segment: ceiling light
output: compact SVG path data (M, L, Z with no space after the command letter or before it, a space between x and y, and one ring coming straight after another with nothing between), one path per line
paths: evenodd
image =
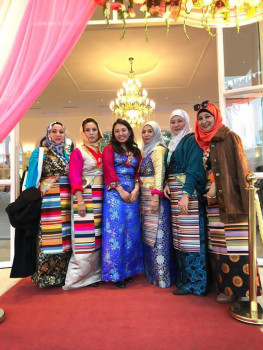
M130 123L132 127L137 127L142 124L149 119L149 117L155 108L155 104L153 100L149 100L147 91L144 88L141 92L141 82L137 79L135 79L135 75L132 66L134 58L129 58L129 60L131 67L130 71L128 75L128 80L125 82L123 82L123 88L117 92L117 97L114 102L112 100L109 106L113 114L118 118L124 119Z

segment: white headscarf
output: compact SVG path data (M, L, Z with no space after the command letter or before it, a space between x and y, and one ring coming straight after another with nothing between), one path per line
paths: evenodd
M154 135L152 139L148 144L144 144L142 154L144 159L150 152L152 152L155 147L159 145L166 147L164 142L160 127L159 126L157 122L153 121L149 121L144 124L143 127L147 125L151 126L154 132Z
M170 114L169 119L169 123L174 116L178 116L182 117L185 121L185 126L183 130L182 129L178 135L173 135L168 147L171 152L173 152L174 151L181 140L185 135L191 132L190 121L190 119L188 115L184 110L180 109L176 109Z

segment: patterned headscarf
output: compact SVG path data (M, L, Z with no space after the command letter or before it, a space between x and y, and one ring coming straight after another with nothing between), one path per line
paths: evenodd
M179 116L185 120L185 125L184 129L180 131L178 135L173 135L168 147L170 152L172 152L174 151L181 140L185 135L191 132L190 121L189 115L183 110L181 109L176 109L171 113L169 117L169 122L175 116Z
M207 112L214 116L215 120L215 125L208 131L206 131L202 130L200 126L199 127L198 119L196 119L195 130L195 137L197 142L202 149L206 152L209 147L211 143L211 140L217 132L223 125L222 120L223 122L223 120L220 109L214 104L210 102L208 102L208 104L206 108L202 108L197 111L197 118L200 112Z
M64 130L65 133L65 127L59 122L52 122L47 128L45 144L45 146L51 149L56 153L62 156L64 156L65 138L64 139L60 144L54 143L56 142L52 140L50 136L50 133L53 126L57 124L61 126Z
M151 152L153 151L156 146L161 145L165 147L166 147L164 142L160 127L159 126L157 122L153 121L149 121L144 124L143 127L147 125L151 126L154 132L154 135L152 139L148 144L144 144L142 154L144 158Z

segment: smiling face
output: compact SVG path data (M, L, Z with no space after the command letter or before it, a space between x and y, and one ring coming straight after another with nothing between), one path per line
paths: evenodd
M49 134L50 138L57 144L59 144L64 141L65 137L65 132L63 128L60 124L54 124L51 129L50 133Z
M85 124L83 128L84 134L85 134L87 138L90 143L94 143L98 140L99 136L98 129L95 123L93 122L89 122Z
M119 123L115 125L114 130L114 134L116 141L117 141L122 144L125 144L129 138L131 133L125 125Z
M171 130L174 135L178 135L184 128L186 123L184 119L180 116L175 115L175 116L172 117L170 121L170 126Z
M154 133L153 128L149 125L145 125L142 130L142 137L144 144L148 144L153 138L154 137Z
M202 112L200 112L197 118L198 124L203 131L209 131L214 127L215 123L215 119L213 115L208 112L204 111Z

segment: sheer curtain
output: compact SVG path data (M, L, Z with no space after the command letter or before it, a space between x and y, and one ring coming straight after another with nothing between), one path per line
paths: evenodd
M5 138L40 94L60 67L81 35L88 21L94 12L96 5L93 0L76 0L72 1L64 0L19 0L22 5L19 12L12 4L13 1L8 1L9 6L5 7L5 13L2 17L2 21L0 31L5 28L6 19L17 19L18 24L9 40L9 44L5 46L5 58L1 61L0 74L0 142Z

